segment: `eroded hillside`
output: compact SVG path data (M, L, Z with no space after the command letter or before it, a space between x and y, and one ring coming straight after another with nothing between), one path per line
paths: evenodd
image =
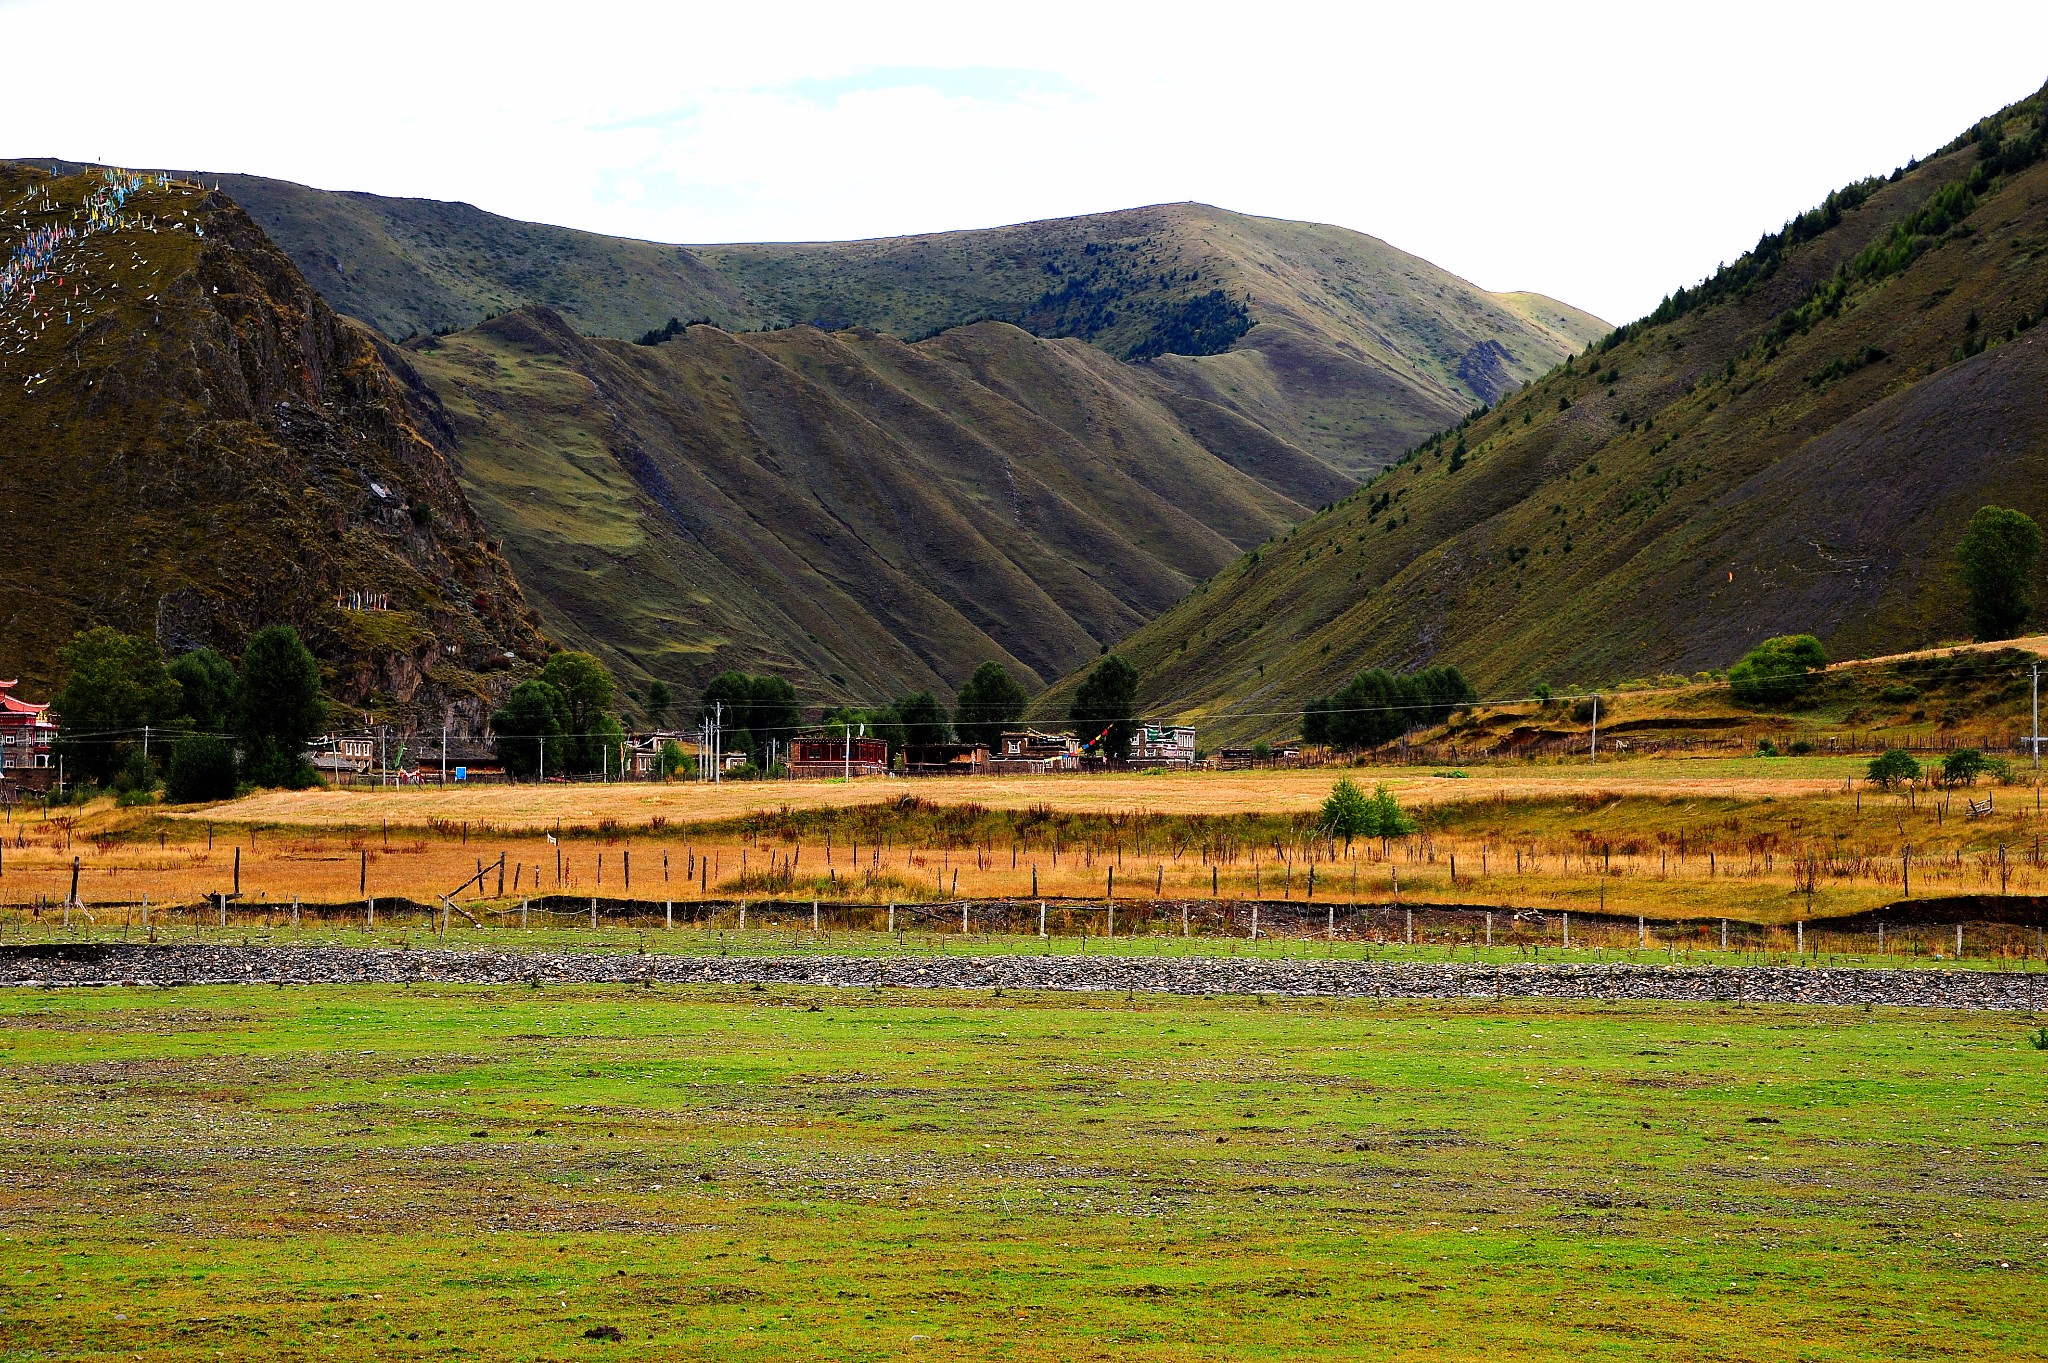
M53 177L36 168L0 162L0 255L15 266L0 312L0 515L10 552L0 558L0 672L41 691L55 681L56 649L81 627L102 623L156 638L170 651L207 643L234 652L250 631L277 620L295 624L309 640L341 699L387 712L476 719L511 662L541 649L516 582L471 512L446 458L414 428L377 339L334 314L237 206L187 181L99 172ZM386 610L343 608L370 597Z
M409 351L422 381L419 409L459 460L468 495L499 537L552 635L599 652L626 678L659 677L693 687L726 667L780 670L816 699L884 700L916 687L953 688L982 660L1001 659L1029 684L1059 675L1180 598L1192 584L1350 486L1325 465L1237 417L1075 340L1043 340L1001 323L964 327L914 345L865 330L829 334L805 327L739 336L701 325L654 347L584 337L545 309L527 309Z

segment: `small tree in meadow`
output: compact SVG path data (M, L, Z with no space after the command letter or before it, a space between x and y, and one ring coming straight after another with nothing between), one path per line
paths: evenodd
M1870 761L1867 768L1867 778L1888 790L1917 780L1921 773L1920 763L1909 754L1900 750L1892 749L1879 754Z
M1377 812L1373 802L1352 779L1345 777L1337 782L1322 807L1321 818L1323 827L1331 837L1342 836L1347 849L1356 837L1373 836L1377 821Z
M1944 758L1941 768L1941 778L1944 784L1950 788L1973 785L1976 779L1985 772L1987 764L1983 753L1977 749L1965 748L1950 753Z

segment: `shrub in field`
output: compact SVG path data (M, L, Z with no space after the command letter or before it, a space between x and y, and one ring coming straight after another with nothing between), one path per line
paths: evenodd
M1322 825L1332 837L1342 836L1348 848L1355 837L1372 836L1377 814L1372 801L1354 781L1347 777L1337 781L1321 810Z
M1900 750L1892 749L1880 754L1871 760L1867 768L1868 779L1887 789L1916 780L1921 774L1920 763L1909 754Z
M236 767L233 749L226 739L214 734L198 734L177 740L171 747L166 783L168 799L181 804L198 803L232 798L236 788Z
M1950 753L1942 760L1941 777L1944 784L1952 788L1973 785L1975 781L1986 770L1986 762L1983 754L1980 750L1964 748Z
M1817 639L1810 635L1788 635L1769 639L1752 650L1728 670L1728 682L1735 700L1748 704L1782 704L1795 698L1810 684L1813 674L1827 665L1828 657Z
M1917 700L1920 695L1918 688L1908 683L1893 683L1885 686L1878 692L1878 698L1881 702L1889 704L1903 704Z
M1343 838L1347 847L1357 838L1391 838L1415 832L1416 824L1382 783L1369 796L1349 777L1338 780L1322 807L1319 827L1325 836Z
M1374 823L1367 835L1387 839L1415 833L1417 826L1413 818L1405 811L1383 784L1376 784L1371 803Z

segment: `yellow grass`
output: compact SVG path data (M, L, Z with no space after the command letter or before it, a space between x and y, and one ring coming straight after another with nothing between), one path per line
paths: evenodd
M240 887L244 907L402 897L427 904L466 885L482 863L506 867L461 890L462 902L509 909L537 893L662 902L820 899L869 903L962 898L1106 898L1125 900L1201 899L1448 904L1786 923L1873 908L1903 897L1902 846L1914 846L1912 896L2048 891L2031 790L2001 787L1994 820L1964 821L1960 801L1843 792L1852 759L1662 759L1472 767L1462 777L1409 768L960 780L581 786L478 786L458 789L274 792L198 811L116 810L106 803L51 819L17 815L0 846L0 908L62 904L76 864L81 902L127 916L141 903L184 905ZM1343 774L1388 784L1410 808L1434 812L1424 835L1392 843L1320 844L1286 833L1234 834L1228 844L1134 828L1129 815L1299 814L1315 809ZM903 794L931 804L1121 816L1117 826L1015 838L1007 820L986 820L973 834L935 837L930 819L870 819L867 834L772 818L752 831L708 821L855 805L886 815Z
M203 822L336 828L427 827L436 821L480 821L499 829L545 830L593 825L605 818L632 825L660 817L677 824L734 818L753 812L848 807L904 797L1014 811L1041 806L1074 813L1226 814L1303 812L1320 807L1335 780L1347 774L1368 787L1383 782L1407 805L1463 799L1560 795L1583 789L1625 795L1752 798L1810 796L1836 791L1864 765L1852 759L1653 759L1462 768L1463 779L1436 775L1426 768L1386 767L971 778L890 779L654 784L503 785L268 792L177 816Z

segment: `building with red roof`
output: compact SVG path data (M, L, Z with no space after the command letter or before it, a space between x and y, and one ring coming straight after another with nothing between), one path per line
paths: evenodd
M49 705L28 702L13 694L19 680L0 680L0 782L19 780L28 772L51 769L54 765L53 746L59 727L48 718Z

